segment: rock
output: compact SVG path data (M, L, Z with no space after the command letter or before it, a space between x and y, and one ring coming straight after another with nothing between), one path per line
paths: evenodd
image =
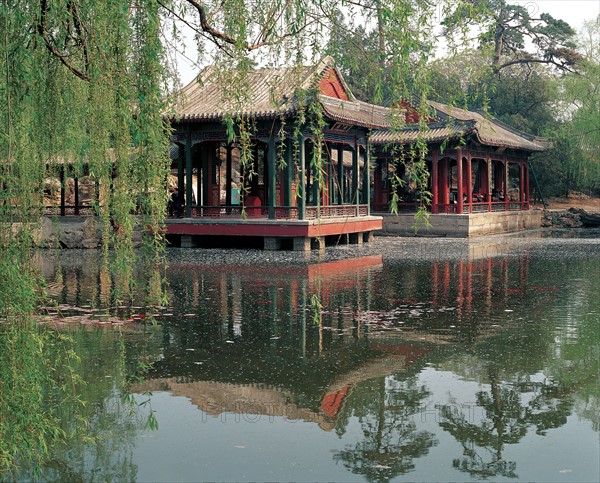
M65 228L62 233L60 237L60 241L61 245L67 248L78 248L84 240L84 235L82 227L79 224L72 227Z
M81 226L83 231L84 239L96 239L99 237L98 226L95 219L91 217L87 217Z

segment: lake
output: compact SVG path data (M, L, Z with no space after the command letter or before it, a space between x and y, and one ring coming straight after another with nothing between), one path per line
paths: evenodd
M63 316L56 327L71 334L80 361L77 368L88 383L81 389L95 446L76 439L68 448L59 448L41 476L47 480L122 481L420 481L508 480L573 482L600 481L600 239L596 231L495 237L476 241L423 238L377 238L369 247L329 247L324 254L241 250L168 249L168 304L149 309L136 299L126 303L114 300L115 279L103 271L98 251L49 251L42 254L39 264ZM137 270L134 277L141 286L150 275Z

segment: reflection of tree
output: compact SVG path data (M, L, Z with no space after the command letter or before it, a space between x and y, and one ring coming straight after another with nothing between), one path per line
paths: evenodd
M429 448L437 444L432 433L425 431L417 431L414 416L420 409L423 400L431 394L425 387L416 385L414 379L399 381L394 378L378 378L360 385L353 390L353 415L358 417L362 428L364 439L353 446L348 444L345 449L334 456L335 461L341 461L352 473L364 475L369 481L385 481L396 476L414 470L414 460L428 453Z
M50 481L136 481L138 470L133 458L135 440L145 423L146 409L141 410L127 401L127 383L137 367L136 361L144 357L150 343L154 342L153 334L131 334L125 339L119 333L95 331L73 331L74 348L80 356L77 369L85 378L86 383L79 388L78 395L85 405L78 415L70 404L57 404L57 415L66 434L71 435L63 446L57 448L42 469L42 479ZM77 418L83 418L86 424L85 439L78 433L73 433ZM33 478L27 468L20 474L18 479L28 480Z
M533 383L528 381L517 381L509 386L500 384L497 368L489 368L490 392L481 391L476 394L476 405L483 409L483 416L480 421L475 421L476 414L471 411L466 415L452 406L444 406L441 411L444 420L439 425L463 445L463 457L453 460L454 467L475 477L483 478L497 476L516 478L516 463L503 460L503 452L505 445L518 443L527 433L529 428L535 428L537 434L545 434L546 430L559 427L565 424L572 408L572 401L561 388L550 382ZM527 395L529 400L525 403L523 395Z

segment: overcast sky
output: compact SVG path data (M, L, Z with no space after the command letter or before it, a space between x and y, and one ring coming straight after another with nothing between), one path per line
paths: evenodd
M513 0L508 3L519 4L526 7L531 14L548 13L554 17L564 20L578 31L583 25L584 20L590 20L596 18L600 13L600 0Z
M578 31L582 28L584 21L596 19L600 12L600 0L509 0L509 3L522 5L527 8L532 16L536 16L542 13L548 13L554 17L565 21ZM197 74L200 68L191 61L195 56L194 49L190 39L185 57L181 55L177 55L180 73L180 79L183 85L189 83Z

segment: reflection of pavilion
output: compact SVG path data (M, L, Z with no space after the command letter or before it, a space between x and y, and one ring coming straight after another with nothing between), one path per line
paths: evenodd
M147 381L135 390L168 391L174 396L188 397L194 405L207 414L214 417L227 414L234 414L236 418L243 417L251 421L263 417L267 418L284 417L291 420L300 420L317 423L322 430L331 431L336 427L338 416L353 388L362 382L406 371L409 364L414 361L397 351L387 353L379 351L370 351L358 366L350 367L349 360L343 361L349 366L340 368L342 372L337 374L330 363L326 371L327 377L321 379L314 387L299 378L289 380L283 372L278 381L269 376L271 369L268 364L260 367L260 359L253 361L254 366L250 376L243 383L234 373L218 374L211 369L207 371L203 367L206 362L197 365L196 374L188 373L186 377L153 377L156 373L152 371ZM405 346L407 353L424 355L429 351ZM304 374L316 372L323 361L315 360L314 365ZM162 364L158 362L158 373L164 372ZM262 382L259 375L264 373L267 382ZM243 372L243 367L237 367L238 374ZM320 385L328 381L330 383L324 388Z
M269 417L280 416L314 422L328 432L336 426L338 417L354 387L365 381L406 371L408 366L428 352L421 344L372 345L365 335L360 315L368 306L373 274L382 270L381 255L309 265L261 266L228 265L212 266L209 280L202 264L174 264L170 267L177 275L171 284L176 294L180 287L189 289L181 303L190 316L164 324L162 359L156 362L149 374L146 388L171 391L174 395L187 397L204 412L213 416L229 413ZM340 305L340 297L352 298L353 314L333 314L329 309L318 323L314 323L310 295L318 292L326 310ZM194 300L205 300L207 294L212 294L212 301L192 309ZM191 316L195 309L203 310L198 320Z

